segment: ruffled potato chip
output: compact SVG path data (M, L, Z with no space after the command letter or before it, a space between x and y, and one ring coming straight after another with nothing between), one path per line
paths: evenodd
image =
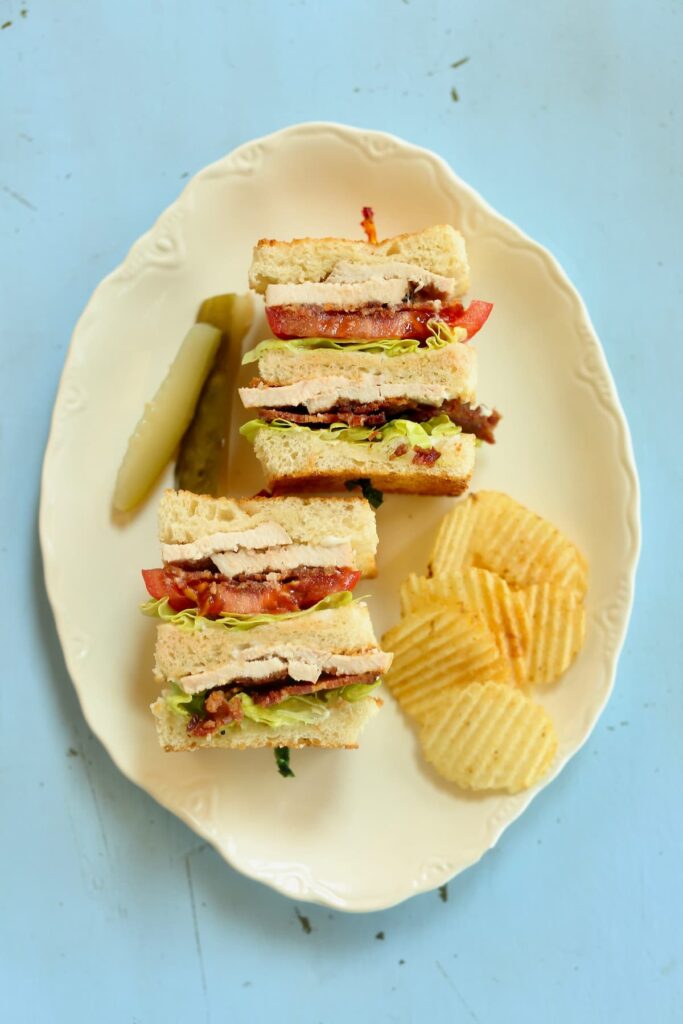
M410 614L383 636L383 647L394 652L394 662L384 681L405 711L421 721L443 696L476 679L495 679L502 683L509 677L509 665L501 657L492 632L480 619L462 607L433 605L422 611Z
M517 591L512 590L503 578L482 569L470 569L443 576L425 578L411 574L401 586L401 614L415 612L435 604L447 605L455 604L465 608L486 624L493 634L500 653L509 665L510 678L517 687L528 688L526 656L530 640L530 624L525 601Z
M519 595L526 605L531 625L530 643L528 655L528 678L531 684L545 684L557 681L573 662L584 642L586 617L583 603L577 592L548 583L531 586L519 591Z
M443 777L465 789L474 791L499 790L515 793L529 788L539 782L549 769L557 748L557 739L553 723L546 711L518 690L492 681L465 685L451 691L432 707L422 724L420 738L425 758Z
M579 549L552 524L502 493L485 491L470 495L464 502L457 504L441 523L430 561L431 575L438 576L473 567L488 569L503 577L512 587L521 588L549 581L584 595L587 587L587 562Z

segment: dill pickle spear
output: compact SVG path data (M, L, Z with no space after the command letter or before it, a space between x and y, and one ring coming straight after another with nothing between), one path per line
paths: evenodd
M192 419L199 395L213 363L221 338L220 330L207 324L196 324L187 333L169 370L152 401L147 404L131 438L117 476L113 500L114 508L120 512L131 512L148 494L169 460Z
M176 464L175 482L177 487L197 493L218 496L226 493L229 458L230 427L234 385L240 365L241 343L251 324L253 312L250 296L231 294L210 297L202 303L197 318L198 322L208 323L222 331L222 339L213 364L197 403L194 416L182 440Z

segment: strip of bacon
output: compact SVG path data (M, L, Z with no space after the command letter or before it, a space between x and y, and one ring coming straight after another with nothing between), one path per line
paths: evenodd
M377 678L377 673L366 673L357 675L337 676L329 675L314 682L300 683L291 680L285 685L254 689L246 685L232 685L228 688L221 688L210 691L204 700L204 715L193 715L187 725L187 731L190 735L199 736L209 735L222 725L242 720L244 716L242 703L237 694L241 692L248 694L257 706L267 707L275 705L292 696L303 696L352 684L372 684Z
M261 418L267 421L282 419L301 425L323 427L331 423L342 422L350 426L376 427L383 426L392 419L400 418L422 423L436 415L445 414L466 433L470 433L489 444L495 443L494 431L501 417L497 410L489 411L480 406L473 407L459 399L446 400L440 407L407 404L403 399L392 399L385 402L341 404L328 411L309 413L301 406L301 411L278 408L262 409L259 414Z
M383 426L387 420L386 415L382 412L368 413L361 411L356 412L343 409L328 412L310 413L304 411L300 412L279 409L265 409L259 410L260 417L268 422L279 419L284 419L295 424L312 426L319 425L327 425L338 422L343 422L350 426Z
M293 696L302 696L325 690L333 689L352 684L372 684L377 678L377 672L348 676L330 676L320 679L313 683L295 683L291 681L285 686L268 690L260 689L250 694L255 703L261 706L271 706Z
M414 444L413 448L414 454L412 459L412 463L418 465L432 466L441 456L441 452L434 448L421 447Z
M283 575L276 581L261 579L232 580L207 570L187 570L170 565L160 569L143 570L142 574L149 594L155 599L168 598L169 605L175 612L196 607L200 615L213 619L223 613L237 613L246 614L291 612L306 609L332 593L353 590L361 576L360 572L348 567L331 568L303 567Z
M430 336L429 321L436 318L442 320L450 327L465 327L468 339L473 337L485 323L493 307L492 303L473 299L466 311L461 304L442 308L437 315L432 307L400 307L395 309L382 307L367 307L363 310L347 311L328 309L321 306L298 304L266 307L266 313L271 330L276 337L282 339L317 337L339 339L369 340L378 339L412 339L423 341Z
M394 459L399 458L404 455L408 452L409 448L408 443L402 442L394 448L389 458Z
M362 209L362 217L361 226L366 235L368 243L373 245L377 245L377 237L376 226L374 220L374 212L372 208L368 206L364 206Z

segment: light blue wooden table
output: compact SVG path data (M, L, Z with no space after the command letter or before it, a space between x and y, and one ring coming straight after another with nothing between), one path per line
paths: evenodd
M577 0L570 4L406 0L330 3L61 0L0 0L1 474L4 680L0 706L2 1017L9 1022L267 1021L336 1024L355 1021L662 1024L683 1020L681 920L681 751L683 728L681 645L681 474L679 409L681 397L681 53L683 6L676 0ZM85 726L62 660L45 597L36 534L39 473L53 398L73 323L93 288L177 193L186 175L252 137L296 121L327 118L390 131L437 150L496 207L556 253L585 298L604 344L632 428L643 490L644 543L634 615L612 701L587 746L485 859L449 886L447 903L430 894L383 913L354 917L294 904L235 874L193 834L122 777Z

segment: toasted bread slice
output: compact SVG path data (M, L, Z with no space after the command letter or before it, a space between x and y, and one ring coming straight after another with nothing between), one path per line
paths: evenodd
M213 671L230 662L231 658L239 658L242 650L247 647L265 652L281 648L285 645L298 645L336 654L361 653L378 647L367 606L364 602L355 602L338 608L315 611L297 618L275 617L269 622L246 631L214 628L186 632L171 624L163 624L158 627L155 655L155 677L162 686L173 680L179 680L190 674Z
M257 432L254 442L254 451L261 464L269 487L279 491L343 490L348 480L368 478L374 487L384 492L458 496L467 489L473 472L475 457L475 436L468 434L434 438L434 445L442 454L432 465L414 463L409 452L400 457L391 457L393 447L385 443L356 443L338 440L332 441L321 440L320 431L308 430L280 430L262 429Z
M261 387L239 388L243 403L248 407L267 408L273 406L306 404L306 397L299 398L292 388L309 392L312 384L320 384L320 392L334 391L337 398L350 399L361 402L378 400L377 391L390 391L394 397L404 397L416 403L438 404L452 397L467 402L475 401L477 382L477 351L470 345L454 343L439 349L421 349L405 355L390 357L383 354L349 353L328 349L308 349L296 350L274 349L265 351L258 362ZM289 386L281 401L266 390L260 395L263 385L276 388Z
M444 224L429 227L420 232L402 234L382 241L374 245L365 241L336 238L300 238L288 242L265 239L260 240L255 247L249 275L250 286L258 293L264 294L268 285L324 281L338 262L368 263L374 260L391 258L418 266L433 273L455 279L454 297L464 294L469 286L469 269L464 238L453 226Z
M364 499L356 497L303 498L291 497L238 499L223 497L217 498L169 489L164 492L159 509L159 539L166 544L189 543L214 533L238 531L255 527L263 523L277 523L285 529L294 543L314 544L327 541L331 536L348 538L355 555L355 565L367 578L376 575L375 555L378 542L374 511Z
M308 746L354 749L358 747L358 736L365 723L376 714L383 703L380 699L371 696L352 703L341 699L329 705L330 714L324 721L306 725L293 725L274 728L258 723L244 722L238 727L226 727L206 736L192 736L187 734L187 719L174 713L161 696L150 706L155 718L159 742L167 752L189 751L204 748L228 748L242 750L251 748L276 747L296 748Z

